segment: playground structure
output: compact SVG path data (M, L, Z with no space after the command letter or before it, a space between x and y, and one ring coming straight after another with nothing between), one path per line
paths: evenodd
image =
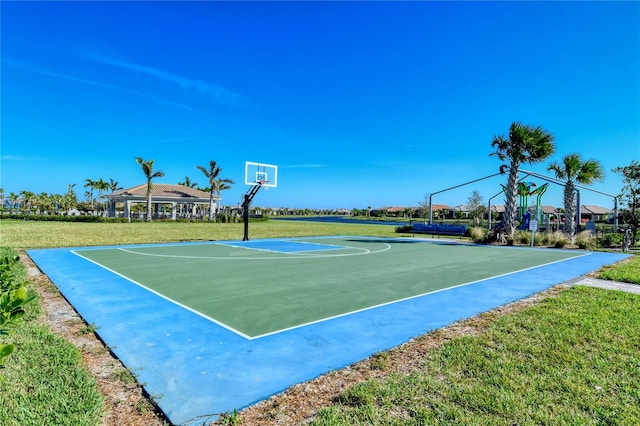
M531 218L531 215L528 210L528 197L536 195L536 219L539 223L542 218L541 198L548 188L550 182L565 188L565 183L558 179L547 176L528 170L519 170L524 176L519 180L518 193L520 196L520 207L518 213L518 219L521 225L518 229L528 229ZM614 219L613 217L614 232L618 227L618 196L578 185L574 185L576 189L576 197L577 209L576 216L578 219L577 223L580 223L581 212L580 211L580 191L581 189L607 196L612 198L614 203ZM433 224L433 212L432 208L434 195L442 193L503 174L499 172L457 185L434 192L429 194L429 225ZM537 185L523 182L529 175L543 180L547 182L535 190L531 191L531 186ZM491 219L491 200L505 192L505 186L501 184L502 190L488 199L488 228L493 230ZM550 221L547 215L547 226ZM499 224L494 228L499 228Z
M529 197L536 196L535 213L535 219L540 223L542 220L542 215L541 200L548 187L548 182L535 189L531 188L538 186L532 182L519 182L518 187L518 193L520 201L519 208L519 218L520 225L517 229L522 230L528 230L530 223L532 214L531 214L529 206ZM503 186L503 191L506 191L506 187ZM546 222L549 222L548 217Z

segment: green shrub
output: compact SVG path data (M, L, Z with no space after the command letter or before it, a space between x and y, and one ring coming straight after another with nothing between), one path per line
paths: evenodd
M551 237L553 242L553 246L556 248L563 248L569 244L570 242L569 238L565 233L558 231L554 231L556 232L553 232Z
M602 245L605 249L606 248L618 247L622 245L623 235L619 233L607 233L603 235L602 240Z
M557 231L555 232L545 232L535 233L534 240L534 246L563 248L571 242L565 233ZM514 244L521 245L531 245L531 231L520 230L515 232L513 238ZM586 235L581 237L580 239L581 248L587 248L595 246L595 239Z
M23 307L35 299L35 295L30 295L26 286L26 275L19 269L24 267L20 262L15 250L2 249L0 259L0 336L7 335L15 329L22 322L26 312ZM3 364L3 360L14 352L17 347L13 344L0 343L0 368Z
M522 230L519 230L514 233L513 239L515 244L526 245L530 245L531 241L531 232Z
M473 242L478 243L486 243L488 240L488 229L481 227L475 226L477 227L471 227L468 232Z
M403 226L398 226L395 228L395 232L398 233L411 233L412 229L412 226L410 225L401 225Z
M539 233L537 236L537 242L539 242L539 245L544 246L553 246L555 243L555 241L552 233L548 232L542 232L544 233Z
M105 218L101 216L85 215L48 215L26 214L0 214L0 219L9 219L29 221L37 221L60 222L89 222L93 223L95 222L116 221L113 219Z
M580 249L589 249L594 248L596 244L596 240L594 236L591 231L581 231L576 237L575 242Z

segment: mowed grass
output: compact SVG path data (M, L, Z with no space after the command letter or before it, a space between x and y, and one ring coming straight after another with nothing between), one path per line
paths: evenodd
M640 284L640 256L636 255L623 262L621 262L615 265L604 267L599 274L599 278L608 280L639 284Z
M100 423L104 410L103 396L99 392L96 382L84 366L80 352L67 341L52 333L44 321L43 310L37 300L25 306L27 314L24 322L11 335L0 336L0 342L16 344L18 350L4 360L4 368L0 368L0 424L9 426L36 425L96 425ZM19 281L27 280L25 265L16 262L13 272ZM0 254L16 254L15 250L2 248Z
M383 380L368 381L345 392L336 404L321 411L312 424L324 425L521 424L601 424L636 425L640 412L640 296L613 291L577 287L567 290L534 306L497 320L481 335L456 338L426 355L421 370L408 376L390 376ZM6 361L6 368L0 371L0 424L67 424L98 425L103 408L100 396L76 349L47 331L41 309L33 307L29 319L10 339L18 343L20 350ZM17 248L67 247L181 241L242 239L242 224L199 223L68 223L3 221L0 225L1 245ZM250 224L250 238L326 235L347 235L396 236L394 226L310 223L273 221ZM606 272L628 282L640 282L640 270L637 259L608 268Z
M201 222L184 223L174 222L143 222L121 223L112 222L98 223L48 222L6 220L0 220L0 246L25 249L65 247L115 245L190 241L227 240L242 240L244 233L244 224ZM333 235L343 235L391 237L398 237L394 226L386 225L351 224L338 224L310 222L271 220L273 221L249 223L249 239L306 236Z
M372 380L359 384L342 394L334 406L321 410L312 425L439 425L446 424L469 425L536 425L540 424L573 425L637 425L640 417L640 296L621 292L582 287L575 287L562 292L559 296L546 298L539 304L498 319L481 335L455 338L425 356L422 370L409 375L395 375L383 380Z

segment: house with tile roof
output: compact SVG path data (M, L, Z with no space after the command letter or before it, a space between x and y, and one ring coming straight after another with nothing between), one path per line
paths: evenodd
M181 185L153 183L151 197L155 217L165 217L174 220L178 217L202 217L209 208L217 209L220 201L220 196L214 196L210 207L210 193ZM133 205L142 203L146 206L147 194L147 183L132 187L119 190L107 195L109 204L108 213L111 218L118 215L116 205L120 203L124 206L123 216L130 220ZM167 211L166 207L171 207Z
M595 222L596 221L603 221L609 218L613 218L614 213L612 209L599 206L591 205L581 205L581 222L583 223L589 221Z

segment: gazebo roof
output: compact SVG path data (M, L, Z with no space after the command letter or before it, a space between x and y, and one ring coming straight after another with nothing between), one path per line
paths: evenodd
M184 203L193 202L209 202L210 194L207 192L181 185L163 184L156 183L152 185L152 200L155 202L180 202ZM119 190L105 196L113 201L129 200L142 200L146 199L147 191L147 183L125 189ZM219 196L214 195L213 200L219 200Z

